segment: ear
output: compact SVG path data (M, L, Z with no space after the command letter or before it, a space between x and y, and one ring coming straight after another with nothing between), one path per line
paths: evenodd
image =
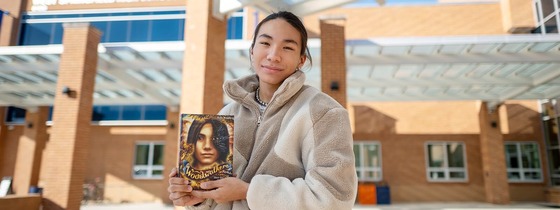
M301 57L300 55L300 63L298 65L298 69L301 69L304 64L305 64L307 57L306 55L302 55Z

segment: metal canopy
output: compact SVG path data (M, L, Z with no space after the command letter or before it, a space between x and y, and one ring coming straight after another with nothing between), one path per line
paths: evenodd
M346 44L347 70L347 89L348 101L429 101L452 100L483 100L495 105L509 99L543 99L560 97L560 35L508 35L504 36L482 36L407 38L381 38L361 40L348 40ZM181 72L184 46L184 42L152 42L148 43L108 43L99 45L99 57L94 96L94 105L127 104L163 104L174 106L179 105L181 90ZM63 50L63 45L48 45L44 46L20 46L0 47L0 106L12 105L22 107L47 106L53 105L60 57ZM252 73L249 67L248 49L251 41L239 40L227 40L226 45L226 64L225 79L238 78ZM314 39L309 41L310 50L313 58L313 66L304 70L307 75L307 83L320 89L320 40Z
M237 11L245 7L252 7L266 13L276 12L281 10L290 11L301 17L314 13L333 8L339 7L343 5L358 1L356 0L331 0L327 1L321 0L214 0L213 5L216 5L213 10L213 14L215 17L222 18L226 15Z

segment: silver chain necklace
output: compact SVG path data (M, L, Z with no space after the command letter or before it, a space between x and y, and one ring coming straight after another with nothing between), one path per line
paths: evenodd
M266 106L269 104L261 100L259 94L259 89L261 88L257 88L256 91L255 98L258 104L259 103L261 105L266 107Z

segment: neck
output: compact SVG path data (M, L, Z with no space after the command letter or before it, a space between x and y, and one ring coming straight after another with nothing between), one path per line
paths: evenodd
M269 103L274 93L277 89L279 87L274 87L269 85L260 83L259 86L259 99L264 102L267 103Z

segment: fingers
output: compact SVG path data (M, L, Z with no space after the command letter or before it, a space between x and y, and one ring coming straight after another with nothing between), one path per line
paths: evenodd
M179 185L183 184L184 185L189 184L189 181L183 178L174 177L170 177L172 178L169 178L169 184L171 185L175 184Z
M177 174L177 168L173 168L171 171L171 173L169 175L170 179L172 177L175 177Z
M221 183L224 181L220 180L216 180L214 181L209 181L202 183L201 184L201 188L204 189L209 190L218 188L224 185Z
M183 192L188 193L192 192L193 190L192 186L189 185L184 183L178 184L170 184L168 188L168 192L171 193L175 193L179 192L179 193ZM180 180L183 181L185 180Z

